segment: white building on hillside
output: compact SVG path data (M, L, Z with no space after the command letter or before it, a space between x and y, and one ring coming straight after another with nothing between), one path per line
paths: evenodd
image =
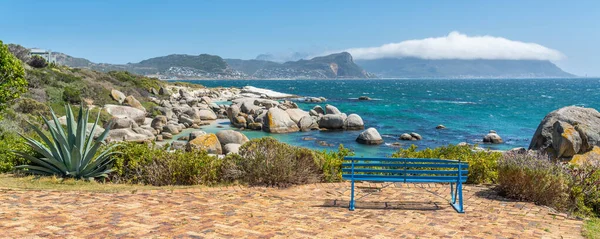
M56 59L55 56L53 56L51 51L37 48L34 48L30 49L30 56L39 56L43 58L49 63L56 63Z

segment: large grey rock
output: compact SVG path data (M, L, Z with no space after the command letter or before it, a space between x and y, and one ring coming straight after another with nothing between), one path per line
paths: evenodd
M556 121L553 126L552 139L552 147L555 151L555 155L557 158L566 157L571 157L577 154L580 150L582 146L582 140L581 136L574 126L566 122Z
M189 127L194 124L200 123L198 120L198 122L193 120L186 115L181 115L179 118L179 123L181 123L187 126L188 127Z
M235 117L239 116L238 115L241 111L239 106L235 104L233 105L231 105L227 110L227 116L230 120L231 122Z
M122 104L126 97L124 93L118 90L114 89L112 89L111 92L111 97L120 104Z
M160 87L159 92L158 90L159 95L169 96L170 94L170 93L166 88L162 87Z
M600 114L597 110L590 108L586 108L574 106L568 106L551 112L542 120L532 138L529 149L545 151L557 157L562 150L563 158L570 154L565 147L565 143L570 142L570 144L579 144L579 146L573 145L573 150L580 148L575 153L580 154L592 150L594 146L600 146ZM560 127L554 127L556 122L561 122ZM577 135L581 140L581 144L577 139ZM560 129L564 132L559 134ZM571 125L573 130L567 125Z
M174 112L172 110L172 106L167 107L155 106L154 108L153 106L153 111L159 111L161 115L163 115L168 118L170 119L173 118L174 114Z
M269 109L263 120L263 130L267 132L276 133L286 133L295 132L299 131L299 128L295 122L290 119L289 115L285 111L275 107Z
M301 131L309 131L313 129L318 129L318 125L312 116L304 116L299 120L298 125Z
M185 141L180 141L176 140L172 142L171 145L170 149L175 150L185 150L187 145L187 142Z
M153 132L149 130L139 127L135 127L131 129L136 133L144 135L149 137L153 137L155 136Z
M403 140L414 140L412 136L411 135L407 133L403 133L402 135L401 133L400 139Z
M100 126L101 125L96 125L95 129L94 127L94 123L87 123L86 128L86 134L90 135L93 127L94 129L94 133L93 137L94 139L98 137L102 134L104 133L105 129Z
M175 135L178 134L179 134L180 128L176 125L170 124L168 124L164 126L162 130L164 132L170 133Z
M344 117L340 114L327 114L323 116L319 120L318 124L320 128L333 129L342 129L344 125Z
M224 146L228 144L237 144L241 145L249 141L249 140L245 135L240 132L232 130L221 130L223 131L219 131L216 135L219 140L223 147Z
M242 103L240 107L241 112L248 114L254 114L259 110L262 108L254 104L254 101L246 101Z
M232 153L237 154L239 153L239 149L241 146L240 144L231 143L224 145L222 148L224 154L228 154Z
M274 100L266 99L256 99L254 102L254 104L259 106L264 107L267 109L269 109L277 106L278 104L279 106L279 102Z
M163 127L167 124L168 120L166 116L162 115L158 115L153 119L151 123L151 127L158 130L162 130Z
M336 107L332 105L327 104L325 110L326 108L326 114L341 114L342 112Z
M217 119L217 115L211 110L207 110L203 109L204 110L199 110L198 115L199 113L199 118L202 120L215 120Z
M313 107L313 110L318 114L325 114L325 112L323 108L319 105L317 105Z
M205 131L197 130L199 131L194 131L189 134L189 140L192 140L200 136L207 134Z
M110 122L109 122L103 127L108 128L109 123L112 123L112 125L111 129L133 128L139 127L139 126L133 119L127 118L112 118Z
M207 134L199 136L198 137L192 140L190 140L186 146L187 151L196 150L205 150L209 153L214 154L222 154L222 147L216 135L214 134Z
M146 142L151 141L155 138L153 135L151 136L143 134L137 133L132 129L131 128L127 128L125 129L116 129L110 130L108 134L109 140L111 142L129 141L136 142Z
M118 118L128 118L133 119L136 123L141 124L143 124L145 119L146 113L145 111L128 106L124 106L107 104L103 108L112 116Z
M344 128L348 130L359 130L364 129L364 123L362 119L359 115L355 114L350 114L344 121Z
M422 140L422 136L420 134L413 132L410 133L410 134L413 139L418 140Z
M292 120L293 121L296 123L298 123L302 118L306 116L310 116L308 112L302 110L297 108L292 108L294 109L287 109L286 112Z
M190 99L194 98L190 93L183 89L180 89L179 92L181 98L186 99Z
M140 102L134 96L130 95L126 97L122 103L123 105L130 106L143 111L145 112L146 110Z
M238 116L234 118L231 122L231 123L234 127L243 128L247 127L247 121L246 117L242 116L243 115L238 115Z
M380 144L384 142L382 138L378 132L375 128L368 128L368 129L360 133L361 134L357 137L356 141L361 144L375 145Z
M496 133L489 132L485 137L484 135L483 141L484 143L501 144L503 143L503 139Z

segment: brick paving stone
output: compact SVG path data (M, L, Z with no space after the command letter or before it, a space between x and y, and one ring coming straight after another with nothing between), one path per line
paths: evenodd
M450 194L449 185L439 184L406 185L394 184L357 183L356 195L358 199L355 212L347 211L350 192L350 182L326 184L314 184L283 188L247 187L232 186L217 188L205 188L189 190L143 190L134 192L102 193L70 191L33 191L0 189L0 238L241 238L468 238L581 238L582 221L567 218L551 209L526 202L517 202L500 197L488 186L464 186L465 214L457 214L448 202Z

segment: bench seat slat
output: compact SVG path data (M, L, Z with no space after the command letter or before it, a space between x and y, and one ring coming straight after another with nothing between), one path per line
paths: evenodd
M458 182L456 176L453 180L451 179L429 179L413 178L409 178L405 179L400 177L371 177L367 178L363 177L356 177L356 174L354 180L357 181L368 181L389 182L407 182L414 183L412 182L429 183L454 183ZM466 177L462 177L464 178L460 181L463 183L467 182L466 181ZM343 179L347 180L351 180L351 178L349 177L343 177Z
M369 162L371 163L354 163L354 167L393 167L400 168L398 167L405 168L458 168L458 164L430 164L426 163L420 164L412 164L394 163L390 164L386 163L375 163ZM342 163L343 168L344 167L352 167L352 163ZM461 164L461 168L468 168L468 164Z
M358 174L360 175L355 174L354 177L356 181L357 176L359 178L390 178L411 179L437 179L441 180L443 179L452 180L456 181L459 178L456 176L407 176L387 175L374 175ZM343 174L342 177L351 178L353 174ZM467 178L466 176L462 176L461 179L463 178Z
M460 162L458 160L442 159L417 158L372 158L350 157L345 157L344 160L349 161L370 161L391 162L405 162L409 163L413 162L424 163L428 162L429 163L456 163Z
M381 169L370 169L360 168L356 168L354 169L355 175L359 175L356 173L380 173L409 174L454 174L454 175L458 174L458 170L415 170ZM352 172L352 168L344 168L343 167L342 172L346 172L350 173ZM462 175L468 174L468 170L461 170Z

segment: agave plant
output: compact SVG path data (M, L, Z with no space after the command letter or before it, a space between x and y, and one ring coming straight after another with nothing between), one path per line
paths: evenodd
M108 173L112 172L112 160L110 156L116 153L112 151L114 145L97 154L98 151L108 134L112 124L98 137L94 140L94 135L96 131L100 115L99 113L90 133L86 132L89 113L89 109L84 111L82 106L80 107L79 114L76 120L70 106L65 106L67 114L66 131L61 125L53 110L51 110L52 122L42 116L49 131L50 138L39 128L28 122L42 140L41 142L25 136L21 135L32 148L43 157L38 158L22 152L14 152L18 155L32 162L32 165L25 165L17 166L16 168L32 174L45 175L53 175L83 179L90 179L100 177L107 177Z

